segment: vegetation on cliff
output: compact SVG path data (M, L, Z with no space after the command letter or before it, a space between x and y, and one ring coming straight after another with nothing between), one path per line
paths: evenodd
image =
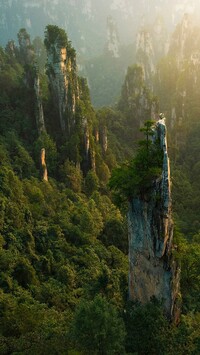
M139 141L139 146L136 153L135 157L131 161L126 163L120 167L113 170L111 178L109 182L109 186L114 192L115 197L115 201L119 204L126 201L130 201L132 198L136 197L147 198L148 193L153 183L157 178L161 177L162 172L163 158L163 153L158 140L154 142L152 141L153 129L155 122L151 121L146 121L143 128L139 129L145 134L145 139Z
M189 132L194 139L185 167L187 177L180 174L180 169L176 169L175 178L176 213L180 228L184 226L176 235L180 247L176 252L182 263L183 319L178 329L168 323L163 315L159 304L154 300L148 305L144 307L127 302L128 275L127 234L125 218L113 203L107 185L112 168L119 162L132 156L135 146L135 141L130 144L131 134L140 124L141 117L135 113L131 116L119 105L115 108L105 108L95 112L90 102L89 93L85 80L78 78L80 97L75 116L76 123L70 137L63 136L57 125L58 115L46 75L43 71L44 61L40 62L39 73L46 131L39 135L36 122L34 80L37 71L38 51L34 52L26 32L20 31L21 35L28 39L27 58L20 52L20 48L9 43L5 50L0 48L0 144L0 354L121 354L125 353L152 354L198 354L199 348L199 245L199 225L191 222L195 218L191 213L193 206L198 211L198 167L196 162L193 171L194 152L199 151L198 130ZM154 157L150 140L146 139L139 148L139 155L133 161L136 168L142 161L140 188L145 178L143 171L149 168L149 155ZM84 124L86 116L89 123L89 133L92 158L95 157L95 165L86 164L84 138L89 136ZM46 160L49 178L49 182L41 181L40 164L40 150L46 148ZM61 45L65 44L66 36L63 31L54 26L49 29L61 36ZM144 96L136 95L133 86L131 101L139 109L139 102ZM180 147L178 163L180 167L185 151ZM154 100L153 96L148 94L148 114ZM187 240L180 234L186 230L194 236ZM189 151L190 135L186 135L186 144L183 148ZM160 154L152 167L160 167ZM184 200L187 202L188 220L185 216ZM133 68L128 75L134 74L140 69ZM141 92L147 93L142 82ZM197 195L193 201L193 187ZM88 336L88 332L93 334L95 330L95 337ZM151 127L148 122L146 136ZM108 137L108 148L105 144Z

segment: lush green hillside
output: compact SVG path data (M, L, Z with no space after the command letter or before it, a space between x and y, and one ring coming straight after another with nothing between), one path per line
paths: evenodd
M174 177L176 212L180 228L176 235L178 246L175 252L182 263L183 318L178 327L170 324L163 314L159 303L155 300L145 306L129 303L128 298L128 249L126 217L114 204L107 185L113 166L134 154L139 127L150 114L152 105L157 108L157 100L146 87L139 66L129 68L122 91L122 96L116 108L106 108L95 112L90 102L89 93L86 82L77 76L74 51L65 33L56 27L49 27L46 31L46 47L55 49L54 35L63 40L70 59L68 78L70 84L68 92L69 109L63 119L72 118L70 129L62 131L59 121L59 112L51 77L56 78L52 62L48 62L47 74L38 69L38 56L29 40L28 34L23 29L19 33L19 46L15 47L10 43L0 52L0 239L0 354L175 354L198 354L200 345L199 322L199 227L192 222L195 217L198 221L198 163L192 173L189 164L193 164L194 155L198 150L198 129L192 130L186 136L187 145L183 148L190 151L183 169L191 177L184 180L181 159L185 150L180 146L179 158ZM37 121L35 80L39 74L40 82L40 97L44 114L44 126L42 131ZM48 181L43 181L40 153L43 147L46 151L46 162L49 176ZM90 139L89 154L85 153L85 137ZM73 92L77 98L75 111L71 100ZM184 204L189 200L187 217ZM180 232L185 233L193 236L187 239ZM145 99L146 105L144 111L141 98ZM195 207L196 217L192 212ZM183 221L187 227L182 228Z

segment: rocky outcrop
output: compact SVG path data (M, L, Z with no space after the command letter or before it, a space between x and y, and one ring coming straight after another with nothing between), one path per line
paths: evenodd
M84 175L92 168L95 168L95 156L93 144L94 140L93 132L94 132L93 126L95 115L90 100L89 91L86 80L78 76L77 72L76 57L76 53L64 30L54 25L47 25L45 33L45 44L47 51L47 73L49 81L50 94L54 103L55 114L54 117L54 129L63 140L69 148L68 150L69 154L68 158L76 165L80 165Z
M45 43L47 51L47 71L48 77L54 100L59 116L59 122L61 131L67 135L69 135L72 128L74 124L74 116L76 108L76 104L79 97L79 91L77 74L75 50L72 48L65 32L56 26L52 26L48 25L46 30L45 37Z
M144 74L145 78L145 80L149 80L152 76L152 75L155 71L154 58L154 52L151 34L147 30L143 29L138 32L136 42L136 57L137 63L143 67Z
M45 126L43 109L42 100L40 90L40 82L39 75L36 73L34 80L34 83L35 99L36 97L35 104L36 122L39 135L40 134L46 131Z
M174 79L172 76L173 85L175 89L173 104L173 107L171 102L170 104L172 113L169 128L173 129L173 133L169 135L173 137L173 146L175 142L177 154L179 149L179 148L185 144L185 131L188 124L188 116L190 116L194 106L194 102L198 102L199 98L200 72L200 27L195 25L195 22L192 16L185 14L181 22L177 26L171 38L168 56L166 57L168 66L173 71L174 69ZM173 58L173 61L170 59Z
M20 62L24 65L29 65L33 63L35 55L34 56L34 51L32 45L31 46L30 36L27 32L26 29L21 29L18 33L19 50L20 58Z
M132 121L132 124L134 128L134 138L138 139L137 133L144 123L145 120L154 119L158 112L158 103L157 99L151 92L145 84L144 70L143 70L142 66L136 65L128 68L128 69L124 84L122 88L121 98L119 102L119 110L129 114L128 115Z
M161 148L163 151L163 164L162 177L152 182L152 186L151 190L145 198L145 196L132 199L130 203L128 215L129 241L129 258L130 262L129 285L129 294L131 300L137 300L143 303L148 302L153 296L162 301L167 316L171 319L177 319L178 311L179 283L179 278L180 270L172 256L173 244L173 227L172 214L171 191L170 170L166 138L166 127L163 119L157 122L154 132L153 140L159 139Z
M105 125L101 127L100 132L100 141L103 153L105 154L108 148L108 139L107 132L107 128Z
M28 90L34 91L35 116L36 126L39 134L46 131L45 126L43 107L40 86L40 82L38 65L36 60L36 56L33 47L31 43L30 36L25 29L21 29L18 34L19 48L15 48L15 44L11 41L8 43L6 48L8 53L12 54L13 57L18 56L20 61L24 68L24 82Z
M168 53L169 47L169 35L167 31L166 25L163 17L161 16L157 16L154 23L152 28L152 32L153 46L156 58L156 62L161 58Z
M84 138L84 148L86 160L88 161L89 157L90 147L90 136L88 124L87 119L85 119L83 120L84 136L83 134Z
M16 53L17 49L16 50L15 42L12 40L8 41L8 42L5 48L6 53L8 53L8 54L11 58L15 58L16 57Z
M108 16L107 21L107 39L106 48L109 54L114 58L119 58L119 49L120 45L118 32L116 23L112 17L113 16Z
M199 48L200 42L200 34L199 27L195 25L195 21L194 21L192 16L188 14L185 14L181 22L177 25L175 30L172 36L169 49L169 55L174 56L176 59L177 64L179 69L184 70L185 68L186 61L191 65L195 67L200 64L200 52Z
M48 174L46 162L45 155L45 149L43 148L41 149L41 153L40 160L41 164L42 180L47 182L48 180Z

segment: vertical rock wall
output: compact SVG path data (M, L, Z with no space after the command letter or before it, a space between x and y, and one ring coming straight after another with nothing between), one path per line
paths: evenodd
M76 102L78 99L78 82L76 70L76 64L75 57L70 55L68 52L68 48L63 46L59 42L59 37L53 41L49 43L47 48L48 66L48 74L50 85L58 112L60 121L60 127L62 131L69 134L72 127L74 123L74 115L76 107ZM48 41L48 35L47 38Z
M36 99L35 105L36 117L36 121L38 132L39 134L46 131L45 126L43 109L42 100L40 90L40 81L39 76L36 72L36 75L34 79L34 88Z
M173 224L172 217L171 194L170 169L167 149L166 132L166 128L164 119L157 122L154 133L153 139L159 138L161 147L163 151L163 166L162 177L153 182L152 189L147 198L134 198L130 203L128 215L129 239L129 258L130 262L129 285L129 291L130 299L134 300L138 300L142 303L148 302L153 296L162 301L167 316L172 319L177 317L177 299L179 291L179 277L180 271L172 255L173 241Z
M142 67L138 65L133 66L128 68L127 75L126 75L124 84L122 88L121 98L118 105L120 111L123 111L126 115L128 111L128 116L127 118L134 128L135 129L131 132L134 138L134 139L139 138L136 134L143 125L144 121L151 119L155 119L155 115L157 115L158 109L158 105L157 98L153 95L145 84L144 71Z
M118 31L116 23L112 17L113 16L108 16L107 21L107 39L106 48L109 54L114 58L119 58L119 53L120 43L119 38Z
M136 55L137 63L143 67L146 82L147 81L152 77L152 76L155 71L154 59L155 59L154 51L153 46L151 34L147 31L143 29L137 34L136 45Z

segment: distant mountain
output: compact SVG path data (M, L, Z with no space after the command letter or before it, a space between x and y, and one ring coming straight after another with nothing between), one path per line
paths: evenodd
M180 19L185 12L196 13L200 13L200 5L194 0L172 0L142 0L139 2L135 0L39 0L1 0L0 5L0 44L5 45L9 39L16 39L16 34L20 28L25 27L32 37L39 36L43 36L45 26L50 23L64 28L77 49L85 58L91 58L101 53L107 40L107 20L109 16L113 17L118 28L119 39L122 44L132 43L138 30L142 24L152 23L157 15L162 15L169 30L180 21Z

